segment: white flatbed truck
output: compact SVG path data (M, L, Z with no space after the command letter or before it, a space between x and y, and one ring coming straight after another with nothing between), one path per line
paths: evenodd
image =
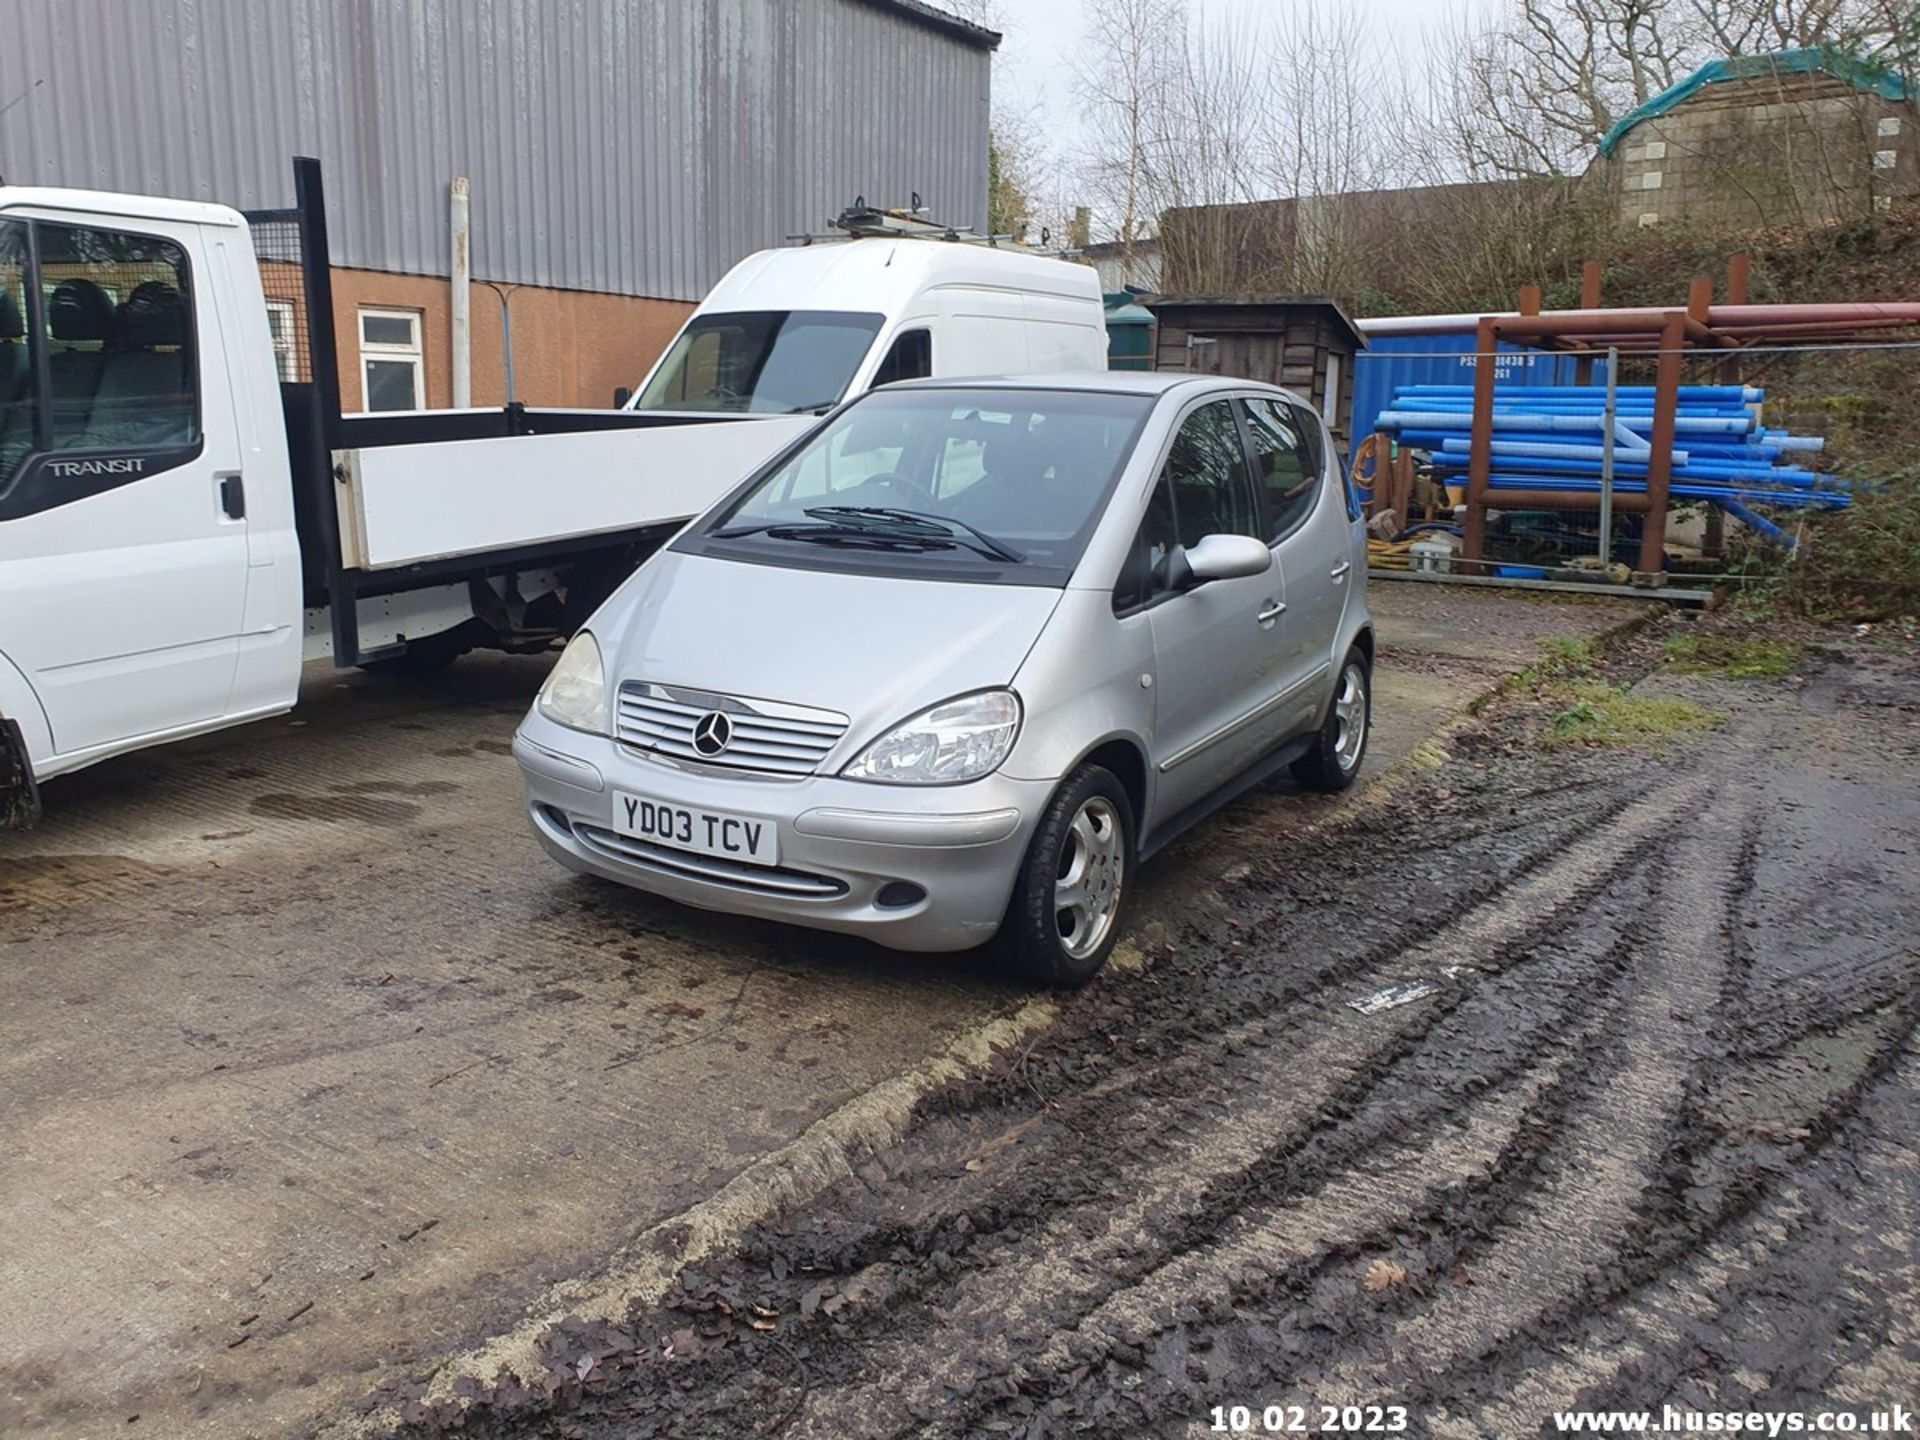
M0 186L0 827L34 823L42 781L113 756L290 710L304 663L430 665L476 647L539 651L570 632L653 549L848 395L898 377L991 370L1104 368L1105 342L1097 280L1089 268L979 245L937 246L899 236L836 242L867 248L861 260L804 246L748 257L741 311L723 281L623 410L491 409L352 416L341 411L324 206L317 162L296 160L294 208L246 215L222 206L97 192ZM824 267L833 273L834 311L817 307Z

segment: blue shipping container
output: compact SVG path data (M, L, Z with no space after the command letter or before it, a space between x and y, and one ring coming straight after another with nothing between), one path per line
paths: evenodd
M1373 431L1378 414L1390 408L1395 387L1416 384L1472 384L1477 360L1477 337L1471 333L1454 335L1370 336L1368 348L1355 357L1351 433L1355 445ZM1569 385L1575 383L1575 357L1560 353L1540 352L1502 342L1496 368L1499 385ZM1606 361L1595 361L1592 384L1606 384Z

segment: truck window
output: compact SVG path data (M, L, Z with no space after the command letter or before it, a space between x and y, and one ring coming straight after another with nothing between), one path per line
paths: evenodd
M933 374L931 333L923 327L900 332L875 373L871 388L912 379L929 377Z
M0 223L0 490L4 490L22 461L33 450L35 442L35 392L27 333L27 229L22 223Z
M42 221L0 221L0 519L29 514L156 473L154 464L95 466L87 470L33 465L36 456L102 451L109 460L139 451L174 451L173 463L192 452L200 433L190 274L183 247L161 237Z
M198 398L192 339L191 282L182 247L159 237L42 222L38 227L39 274L47 355L49 441L55 450L125 450L186 446L198 439Z
M726 412L795 413L826 408L840 401L885 318L877 314L818 311L765 311L698 314L676 339L633 408L640 410L680 410Z

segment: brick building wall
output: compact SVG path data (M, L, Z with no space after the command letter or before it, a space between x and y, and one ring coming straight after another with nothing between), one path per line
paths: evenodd
M1620 221L1631 226L1677 223L1706 228L1814 224L1865 217L1898 197L1920 194L1920 120L1912 104L1894 101L1837 76L1817 72L1732 78L1707 85L1666 113L1641 121L1624 134L1605 162Z

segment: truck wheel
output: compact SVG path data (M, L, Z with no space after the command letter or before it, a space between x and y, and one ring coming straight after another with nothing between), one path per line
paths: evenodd
M359 668L370 673L392 675L409 678L428 678L442 673L461 655L472 647L450 634L407 641L402 653L363 663Z
M1356 778L1363 760L1370 729L1371 705L1370 666L1363 652L1356 647L1347 651L1325 721L1315 737L1313 747L1291 766L1294 777L1305 788L1323 793L1336 793L1349 788Z
M1048 804L1021 867L997 943L1007 967L1026 981L1053 987L1075 988L1087 983L1104 965L1116 942L1135 857L1135 820L1126 790L1114 773L1102 767L1086 764L1069 776Z

